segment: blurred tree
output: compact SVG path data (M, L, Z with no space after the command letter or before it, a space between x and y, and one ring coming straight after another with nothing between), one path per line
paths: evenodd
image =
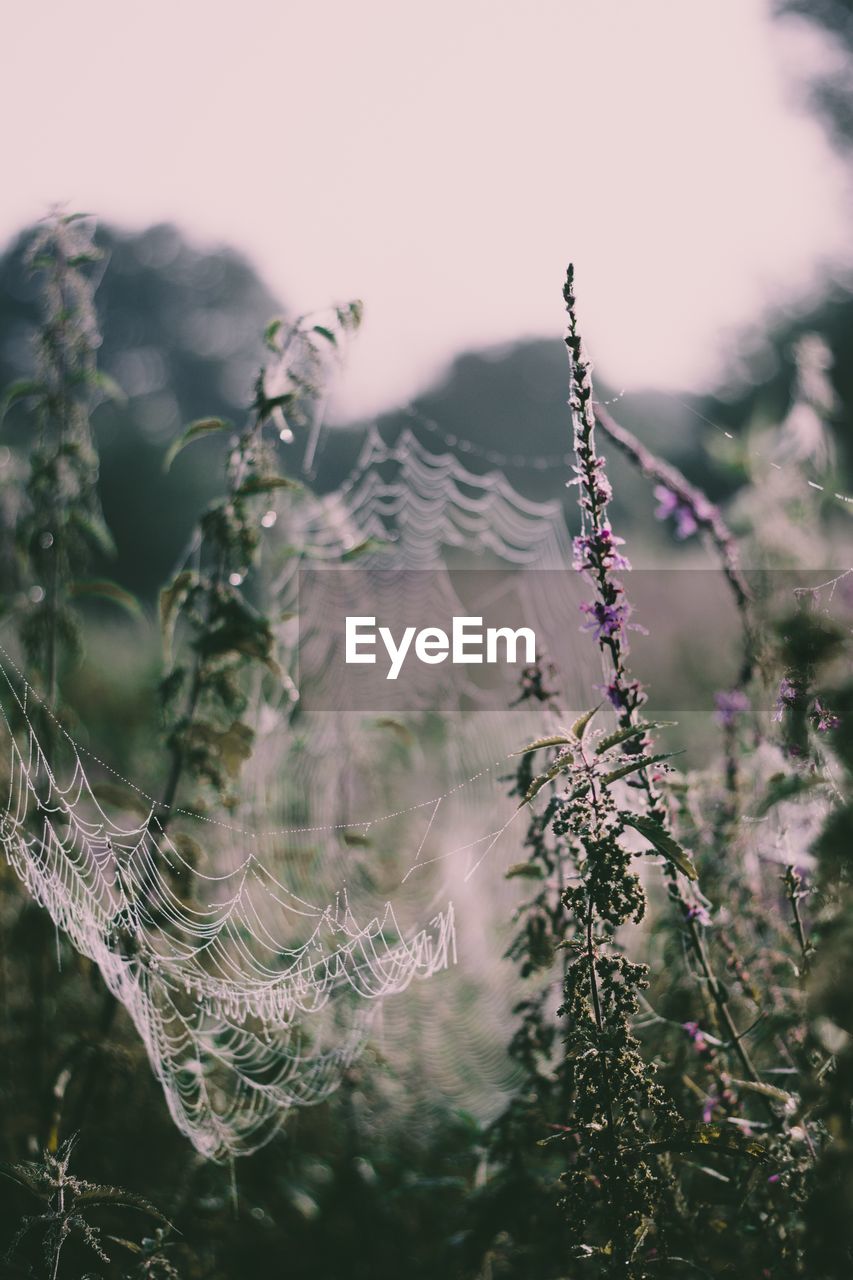
M853 145L853 0L776 0L775 12L783 19L800 19L822 29L829 35L838 55L818 76L812 88L814 105L826 117L835 141L844 149Z
M203 506L216 491L222 457L210 450L203 457L180 458L167 475L161 463L168 444L186 422L212 413L240 424L262 348L260 336L269 318L280 307L246 260L230 249L202 250L191 245L174 226L159 225L134 234L100 227L96 241L104 253L104 274L95 299L104 340L98 355L99 368L117 382L127 397L123 404L102 405L93 420L101 459L101 491L105 516L119 550L109 574L142 596L151 598L167 576ZM33 365L32 336L38 320L37 290L23 263L30 232L22 234L0 260L0 385L6 385ZM22 444L27 438L21 417L12 414L8 439Z

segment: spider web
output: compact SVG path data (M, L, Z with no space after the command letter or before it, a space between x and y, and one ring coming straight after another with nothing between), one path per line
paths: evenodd
M506 920L506 886L486 898L467 889L469 877L508 827L515 811L499 775L527 728L524 715L447 713L441 752L399 743L406 724L366 732L364 715L307 715L295 724L258 699L258 749L247 770L239 826L211 820L191 835L160 828L155 800L130 782L144 812L115 814L100 797L99 777L115 772L73 741L49 715L9 656L0 653L0 708L8 758L8 788L0 819L0 839L10 866L79 953L97 965L111 994L128 1010L176 1124L200 1153L215 1160L250 1152L269 1140L293 1109L327 1099L366 1044L385 997L404 992L456 962L455 899ZM407 430L390 445L372 428L353 472L334 493L298 504L299 541L315 559L333 561L367 538L382 546L360 558L359 569L387 579L390 569L431 569L443 600L454 601L449 562L558 569L570 563L570 543L559 502L533 503L516 492L502 473L473 474L451 453L432 454ZM479 1089L489 1092L506 1077L506 1063L494 1049L508 1001L500 991L487 1000L469 1045ZM299 680L321 684L329 670L321 629L299 639ZM275 569L276 544L266 567L274 600L286 610L301 559L290 555ZM447 1034L453 1023L444 1008L443 1033L431 1038L428 1055L439 1078L448 1078ZM391 1019L391 1039L402 1034L407 1001ZM430 1039L426 1005L418 1002L418 1035ZM462 678L453 696L473 695ZM428 689L417 707L429 711ZM251 826L260 814L267 830Z

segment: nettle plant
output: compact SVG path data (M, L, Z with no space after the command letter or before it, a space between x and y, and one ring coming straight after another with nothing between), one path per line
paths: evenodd
M182 568L160 594L160 612L166 671L161 687L172 762L157 820L162 827L175 801L184 774L207 787L217 802L232 806L237 802L233 787L252 752L254 732L246 717L251 677L267 672L280 688L287 681L277 655L276 624L257 599L256 573L262 534L276 523L278 514L270 504L283 492L298 493L301 485L280 471L277 444L294 440L291 424L310 428L316 421L328 367L328 352L339 350L361 322L361 303L354 302L325 313L299 318L289 324L274 320L264 335L270 359L258 372L247 425L235 434L227 421L211 417L191 424L167 452L166 466L191 442L218 433L231 433L226 462L226 492L204 513L190 551L191 566ZM174 653L175 630L183 636L179 654ZM293 547L294 555L306 549Z
M361 304L354 302L316 314L271 323L263 336L268 355L257 375L245 426L236 430L225 420L210 418L192 423L166 452L165 467L190 443L216 435L228 437L224 492L202 515L183 567L160 593L160 617L165 655L161 694L167 767L148 826L155 838L166 833L181 798L184 818L236 803L236 785L253 749L252 711L268 678L270 700L291 704L291 688L277 619L264 610L260 557L263 536L278 520L277 499L284 493L298 502L301 485L282 473L278 456L300 428L314 438L332 366L361 322ZM102 397L121 393L96 367L99 337L94 306L94 271L101 259L90 219L57 214L36 235L27 260L42 283L44 321L38 334L36 374L9 387L3 412L15 406L27 412L37 432L15 528L18 556L8 607L17 622L22 658L36 695L24 713L38 719L41 740L53 751L61 750L72 713L62 700L63 677L82 656L84 635L74 605L83 597L104 597L139 614L138 603L111 580L85 577L91 565L115 550L98 499L98 456L90 416ZM41 1164L10 1166L3 1171L46 1201L40 1216L23 1220L20 1239L42 1226L51 1275L57 1272L63 1241L76 1234L105 1261L99 1232L87 1222L87 1208L134 1198L113 1188L92 1188L67 1172L72 1143L60 1137L84 1117L97 1077L108 1070L104 1042L117 1009L115 997L104 991L98 1026L79 1027L60 1055L48 1048L50 995L41 979L45 956L61 946L50 928L40 931L31 997L21 1014L33 1022L33 1057L27 1079L20 1081L33 1111L22 1119L33 1147L45 1147ZM138 1274L173 1274L159 1247L121 1242L138 1257ZM97 791L103 803L133 812L146 802L126 785L108 781ZM114 921L116 945L130 954L137 944L121 912ZM175 836L190 868L200 849L185 832ZM191 900L194 888L191 875L175 891ZM295 519L293 556L303 554ZM151 901L151 921L169 929ZM51 986L64 982L64 975L54 970ZM144 876L138 892L148 895Z
M520 1021L509 1048L523 1085L490 1132L497 1169L483 1198L482 1239L490 1267L499 1259L510 1274L626 1276L721 1274L777 1277L849 1274L851 1255L847 1232L826 1232L825 1195L835 1176L835 1210L849 1184L850 1079L846 1056L851 1022L831 958L849 946L846 846L850 829L849 801L826 753L831 745L845 770L845 693L819 688L819 671L836 669L846 636L813 605L816 593L804 592L793 617L763 618L740 565L737 544L718 509L675 468L656 458L594 401L590 367L578 331L572 269L565 284L575 465L582 528L574 540L575 568L593 588L582 622L603 655L602 701L568 728L550 732L523 750L512 790L530 810L525 859L507 873L535 886L516 914L519 927L508 953L534 990L515 1007ZM659 516L676 520L680 536L703 532L716 552L742 622L743 656L732 688L717 692L714 719L721 734L721 760L699 775L678 774L651 736L669 726L642 718L648 694L627 666L633 610L623 577L631 569L607 515L612 489L595 438L597 424L656 486ZM800 863L780 856L772 825L790 804L811 806L812 820L800 834ZM545 707L552 727L560 721L554 675L540 664L525 673L521 696ZM766 703L771 688L783 742L770 744L751 701ZM767 827L767 864L756 869L751 841ZM699 873L727 897L718 908L699 888ZM660 882L637 866L645 854L654 854ZM830 816L809 853L826 805ZM595 727L610 710L616 727ZM819 935L831 959L820 966Z
M95 312L93 274L102 257L93 241L91 220L74 214L56 216L46 221L31 243L26 262L41 284L43 319L37 338L35 375L10 385L3 400L3 416L17 403L25 407L35 427L35 441L29 452L29 471L15 530L22 590L15 609L21 642L30 671L41 679L47 707L57 710L61 667L79 656L81 641L74 600L89 595L110 597L133 609L132 599L109 581L84 577L94 560L114 554L114 543L102 515L98 493L98 458L90 416L103 396L121 396L117 387L97 367L97 352L101 341Z

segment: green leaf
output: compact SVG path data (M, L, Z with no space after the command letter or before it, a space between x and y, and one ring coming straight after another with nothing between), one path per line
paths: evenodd
M191 570L182 570L169 585L161 590L159 598L159 608L161 632L164 654L167 665L171 660L171 648L174 629L178 614L190 591L198 582L197 575Z
M88 1187L74 1196L75 1205L85 1204L90 1208L110 1206L133 1209L145 1213L171 1227L172 1225L163 1213L143 1197L116 1187L95 1185Z
M521 750L512 754L516 755L524 755L537 750L554 746L569 745L570 741L565 735L555 735L553 736L540 738L531 743Z
M361 833L349 830L342 831L342 840L350 847L371 847L372 842L368 837Z
M752 1092L777 1102L787 1107L797 1106L798 1100L795 1095L787 1091L761 1081L752 1081L733 1078L731 1082L743 1090Z
M547 783L569 767L572 761L570 757L560 757L547 771L533 779L518 807L520 808L529 803Z
M358 329L362 321L364 308L361 300L355 299L345 306L336 307L336 315L338 322L346 332L353 332Z
M601 739L595 747L597 756L603 754L615 746L625 741L642 734L674 726L677 722L643 722L616 731Z
M369 537L346 550L341 554L340 559L343 562L349 562L371 552L385 549L388 544L380 539L373 537Z
M20 400L45 394L47 390L46 386L40 381L23 379L12 383L7 389L0 403L0 422L2 422L11 407Z
M281 489L300 490L301 486L296 482L286 477L278 475L271 475L267 476L258 475L248 477L235 492L235 497L248 497Z
M543 872L541 867L534 863L528 861L516 863L509 867L505 874L505 879L519 878L538 879L543 879Z
M333 346L337 346L337 337L334 332L325 326L319 325L314 325L312 331L323 337Z
M127 395L117 381L104 371L96 370L92 376L92 381L95 386L104 393L107 398L122 405L127 403Z
M390 717L381 717L375 721L375 728L386 729L396 735L405 746L413 746L416 741L415 736L407 725Z
M633 760L601 776L601 784L608 785L621 778L653 764L667 760L680 753L676 752L638 756Z
M600 703L579 717L572 726L570 731L572 736L577 739L582 741L586 729L593 717L600 708L602 704Z
M675 1134L663 1140L643 1144L639 1149L645 1152L689 1152L717 1150L730 1155L744 1156L764 1162L769 1159L767 1149L759 1142L746 1138L729 1127L721 1124L711 1123L698 1126L681 1134Z
M264 332L263 339L266 346L271 350L277 352L279 348L276 340L284 322L280 317L271 321L267 326Z
M768 789L758 803L755 812L755 817L762 817L778 804L796 797L825 782L824 776L817 774L809 775L777 773L770 778Z
M140 619L144 616L142 608L136 597L112 581L105 579L95 579L91 580L79 580L69 584L68 593L72 598L90 597L110 600L135 618Z
M66 260L67 266L76 269L86 265L91 265L101 260L102 254L97 250L93 249L69 256Z
M39 1198L47 1199L49 1195L46 1191L43 1178L39 1174L36 1167L23 1164L12 1164L5 1162L0 1162L0 1174L13 1181Z
M73 526L92 547L110 558L114 558L117 553L117 548L110 532L103 520L90 514L85 514L75 507L70 512L68 516L69 524Z
M168 472L174 460L187 445L200 438L226 430L230 430L230 425L227 421L217 418L205 418L193 422L170 446L166 453L163 463L163 471Z
M689 855L674 837L654 819L646 815L621 812L620 816L624 824L636 830L685 875L692 880L696 880L699 876Z

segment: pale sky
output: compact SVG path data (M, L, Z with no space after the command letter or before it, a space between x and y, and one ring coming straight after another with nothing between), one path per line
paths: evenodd
M172 219L201 244L229 243L247 254L277 294L300 310L359 295L366 303L366 324L350 359L341 395L345 412L372 411L415 395L462 349L562 330L560 289L566 261L574 259L588 344L599 367L615 385L688 387L713 377L723 336L781 296L804 293L833 262L847 263L848 184L817 123L798 112L800 80L818 45L770 27L766 0L439 0L416 5L405 0L77 0L18 1L2 18L4 68L0 91L5 187L0 214L3 241L58 200L129 228Z

